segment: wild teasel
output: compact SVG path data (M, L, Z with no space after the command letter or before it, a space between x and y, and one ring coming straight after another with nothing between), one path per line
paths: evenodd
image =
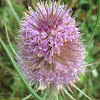
M72 17L72 9L69 8L68 5L60 4L60 2L53 2L49 1L49 4L43 2L37 3L35 7L34 5L34 10L30 7L28 7L29 11L26 13L25 11L25 16L21 22L20 25L20 29L19 31L20 33L18 37L18 55L19 53L18 63L23 73L23 74L30 84L32 85L36 84L39 85L38 90L43 90L52 86L53 87L57 90L59 91L63 86L67 86L69 89L69 85L73 85L78 79L79 81L79 75L83 74L85 73L85 69L87 69L83 66L86 65L85 59L86 55L86 51L85 46L81 37L82 33L79 32L80 28L78 27L74 17Z

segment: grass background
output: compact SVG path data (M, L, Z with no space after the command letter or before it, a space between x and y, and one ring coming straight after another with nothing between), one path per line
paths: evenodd
M69 5L72 9L73 7L73 14L76 18L77 19L75 20L80 22L79 26L83 28L82 29L81 32L86 34L82 37L86 40L85 43L87 43L95 27L97 16L97 10L98 6L97 4L97 0L62 0L60 1L65 3L65 4L69 3ZM7 73L3 66L4 65L0 63L0 100L20 100L26 96L26 95L30 94L26 88L20 80L16 77L11 75L12 74ZM15 56L11 50L9 45L7 41L5 30L5 24L6 22L9 34L10 39L12 44L16 51L16 44L15 39L17 36L18 32L18 28L19 26L17 21L9 6L8 5L7 0L0 0L0 37L3 39L7 46L10 50L14 58ZM86 73L85 77L84 75L80 77L80 81L78 83L77 81L77 86L89 96L94 100L100 100L100 65L98 65L98 67L94 70L88 73ZM88 55L86 59L86 61L90 64L96 62L100 62L100 27L98 27L98 28L93 39L92 40L89 44L87 49ZM32 6L32 5L34 2L34 0L10 0L14 8L20 19L25 15L22 13L28 10L28 5ZM11 62L9 60L6 53L0 43L0 59L2 59L4 64L13 72L16 73L16 72L13 67ZM75 98L78 100L87 100L87 98L83 96L83 95L73 88L72 89L75 94ZM62 95L59 95L59 100L70 100L66 94L62 99ZM31 98L27 100L35 100L35 98L33 97ZM89 69L93 67L89 66Z

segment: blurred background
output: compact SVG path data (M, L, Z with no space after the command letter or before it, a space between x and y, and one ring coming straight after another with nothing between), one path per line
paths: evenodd
M9 70L15 73L16 73L6 53L0 43L0 59L1 59L3 63L0 62L0 100L20 100L26 96L30 94L29 92L21 81L18 77L12 75L5 70L3 66L5 65ZM82 37L85 39L85 44L87 43L95 27L97 16L97 10L98 6L97 4L97 0L61 0L62 3L63 1L66 5L68 2L69 6L73 9L73 14L76 18L76 21L80 23L79 26L80 27L82 28L81 32L86 34ZM5 28L5 22L7 25L8 30L9 34L9 37L13 46L15 49L16 51L16 38L18 34L19 25L18 22L14 16L14 14L8 4L7 0L0 0L0 36L6 44L8 48L9 48L14 58L15 56L11 50L6 37ZM77 86L91 98L94 100L100 100L100 65L98 65L96 69L87 73L84 75L80 77L80 81L76 83ZM87 49L88 55L86 59L86 60L89 64L94 63L100 62L100 29L98 28L93 39L92 40L89 44ZM32 5L34 2L34 0L10 0L15 10L19 17L19 19L22 19L24 16L23 12L27 11L28 9L28 5L32 6ZM72 88L72 89L75 94L75 96L76 100L89 100L79 92L76 89ZM63 98L60 94L59 96L59 100L71 100L66 94ZM97 64L93 66L89 66L89 70L90 69L96 66ZM35 98L33 97L29 99L27 100L35 100Z

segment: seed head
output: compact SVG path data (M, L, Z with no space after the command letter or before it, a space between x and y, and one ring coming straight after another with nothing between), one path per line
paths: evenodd
M81 33L79 32L80 28L78 28L74 17L72 17L72 9L69 8L68 5L60 4L60 2L49 2L49 4L46 3L48 2L41 2L36 4L38 5L34 7L35 11L30 7L29 6L29 10L25 15L25 16L23 20L20 24L20 33L18 43L18 53L20 57L18 60L19 65L23 73L31 85L37 83L39 86L38 90L43 90L51 85L54 85L59 91L63 85L67 85L75 83L78 79L79 75L84 74L85 69L83 66L86 62L84 61L86 52L84 44L82 43L83 41L81 38Z

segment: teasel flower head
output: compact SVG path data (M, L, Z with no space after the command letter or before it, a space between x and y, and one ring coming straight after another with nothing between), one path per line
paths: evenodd
M34 10L30 7L28 7L29 10L25 13L25 17L23 19L20 24L20 29L19 31L20 33L18 37L18 53L20 58L18 59L18 63L23 73L23 74L31 85L37 84L39 86L38 88L39 90L43 90L52 86L59 90L64 86L68 86L74 84L78 79L79 81L79 76L84 73L86 68L83 66L86 64L85 59L86 53L85 46L81 37L83 33L79 33L80 29L77 24L74 17L72 17L72 9L69 8L68 5L60 4L60 2L50 2L49 0L49 4L43 2L37 3L35 7L34 5Z

